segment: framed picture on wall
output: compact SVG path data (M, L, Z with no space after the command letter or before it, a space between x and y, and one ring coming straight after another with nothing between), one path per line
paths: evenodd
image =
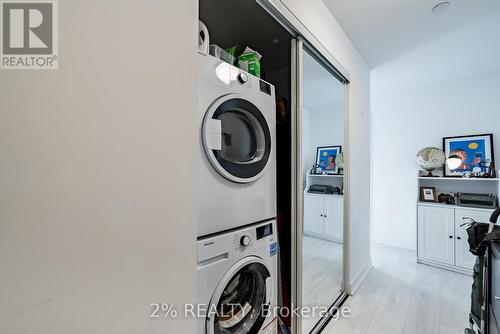
M321 170L327 174L334 174L339 175L339 169L335 162L337 156L341 153L342 147L340 146L323 146L317 148L316 160L316 164Z
M436 192L436 188L434 187L420 187L420 201L425 202L438 202L438 198Z
M444 167L444 177L461 177L465 174L469 174L473 176L481 177L487 175L490 171L490 167L494 167L494 157L493 134L483 134L481 135L477 135L450 137L443 138L443 149L445 152L447 158L452 157L460 159L462 162L460 166L454 170L450 170L446 164Z

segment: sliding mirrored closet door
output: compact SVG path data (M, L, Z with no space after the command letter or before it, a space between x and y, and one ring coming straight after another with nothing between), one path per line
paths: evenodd
M301 307L314 311L309 315L303 315L298 322L298 333L306 334L318 332L327 319L318 310L333 307L344 291L344 176L345 98L345 81L316 53L298 40L295 46L297 71L297 143L296 147L298 160L296 173L297 177L296 191L297 201L297 227L296 231L297 245L297 299Z

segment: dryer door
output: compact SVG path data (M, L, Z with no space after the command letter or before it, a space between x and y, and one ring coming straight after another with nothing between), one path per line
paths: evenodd
M258 333L265 321L266 317L265 311L270 305L272 293L272 278L269 270L261 258L254 256L249 256L239 261L228 270L220 282L215 291L210 304L206 325L206 330L208 334L249 334Z
M202 137L204 149L211 164L221 175L230 181L238 183L246 183L253 182L261 176L267 165L271 152L271 135L266 119L257 106L239 94L228 94L215 101L208 110L205 116L202 129Z

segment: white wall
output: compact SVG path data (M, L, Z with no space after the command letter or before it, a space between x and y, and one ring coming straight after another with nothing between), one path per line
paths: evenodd
M0 71L0 333L83 333L195 333L193 320L149 320L150 302L186 302L195 301L195 259L194 160L196 68L195 58L197 22L197 1L138 1L107 0L67 1L59 1L60 69L55 71Z
M303 172L306 173L311 169L316 160L317 147L333 145L341 145L344 150L344 111L343 104L335 107L331 106L327 108L310 108L304 107L302 131L303 141Z
M350 276L349 283L355 288L361 279L364 272L371 264L370 249L370 163L368 158L370 155L370 73L368 67L351 42L322 0L281 0L317 38L343 66L350 73L351 81L349 92L349 115L350 147L347 156L349 160L351 177L349 191L352 200L349 211L350 219Z
M304 79L303 86L303 107L302 132L303 148L302 148L304 181L307 173L312 167L316 160L317 147L321 146L338 145L344 146L344 100L345 86L315 59L305 51L304 56L303 75Z
M195 253L194 166L195 132L194 125L196 64L192 50L196 47L197 11L196 1L150 2L75 0L60 2L60 69L56 71L0 71L0 324L2 332L11 333L149 333L195 333L193 321L181 319L150 321L150 303L166 301L181 303L195 300ZM369 177L365 157L369 155L369 72L365 63L321 0L306 1L286 0L286 4L334 55L350 73L352 82L350 91L351 169L351 196L356 199L351 206L351 283L356 280L364 267L370 263L369 244ZM183 160L182 167L177 160L181 155Z
M373 240L378 242L414 250L416 246L416 203L418 196L417 171L415 156L418 150L427 146L442 147L442 137L483 133L494 133L497 158L500 141L500 101L497 96L500 91L500 48L497 43L500 32L500 17L494 14L478 23L447 35L436 41L412 51L372 71L373 152Z

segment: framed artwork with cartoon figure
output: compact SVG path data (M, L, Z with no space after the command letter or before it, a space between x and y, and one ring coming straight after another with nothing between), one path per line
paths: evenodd
M444 177L462 177L465 173L477 177L483 177L490 172L490 167L494 166L493 134L484 134L482 135L478 135L451 137L443 138L443 149L447 158L453 157L458 158L462 161L461 165L455 170L450 170L446 164L444 167Z
M323 146L317 148L316 161L316 165L326 174L335 175L339 175L339 169L335 162L336 158L341 152L342 146Z

